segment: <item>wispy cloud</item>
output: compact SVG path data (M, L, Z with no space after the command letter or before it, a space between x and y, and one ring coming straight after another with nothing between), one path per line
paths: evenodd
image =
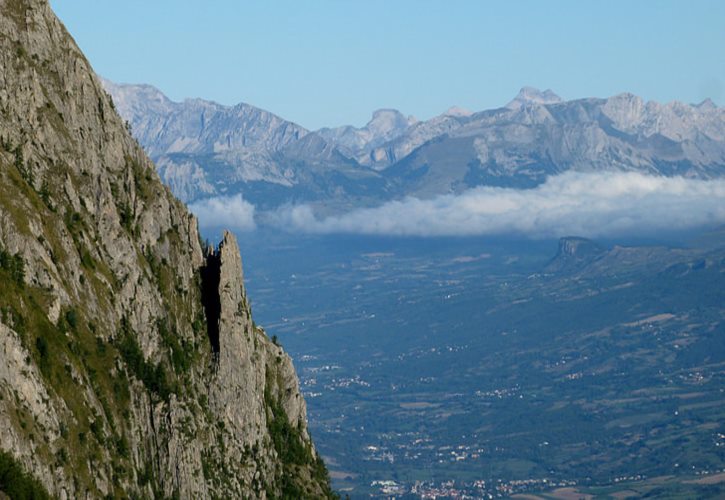
M317 233L345 233L430 236L505 234L523 234L534 238L553 237L572 234L591 237L649 233L725 223L725 180L702 180L671 177L648 176L636 173L568 173L550 178L543 184L533 189L479 187L457 195L444 195L426 200L411 198L389 202L375 208L360 209L341 215L318 218L308 205L281 208L273 218L275 225L294 231Z
M190 205L189 208L198 218L202 227L216 228L221 227L241 231L250 231L256 228L254 217L256 207L242 198L241 194L236 195L215 197L197 201Z

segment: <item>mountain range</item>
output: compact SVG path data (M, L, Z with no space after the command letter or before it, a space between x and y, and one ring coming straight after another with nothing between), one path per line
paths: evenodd
M104 84L121 116L128 122L135 136L155 162L161 179L184 201L193 201L200 198L240 192L259 206L273 205L286 201L333 198L352 198L369 190L377 192L385 187L377 174L361 167L320 136L264 110L243 103L230 107L199 99L190 99L180 103L171 101L157 89L147 85L116 85L104 79Z
M116 84L106 80L104 84L135 136L156 163L160 175L176 195L188 202L208 197L240 193L261 208L271 208L287 203L307 202L335 209L369 205L409 196L425 198L448 193L458 193L481 185L529 188L541 184L550 176L569 171L634 171L649 174L707 179L722 176L725 163L725 110L708 99L698 104L648 102L627 92L607 98L589 98L564 101L553 92L524 87L514 99L503 107L475 113L456 107L428 120L420 120L391 109L376 110L368 123L360 128L348 126L311 131L246 103L230 107L197 98L174 103L152 86Z

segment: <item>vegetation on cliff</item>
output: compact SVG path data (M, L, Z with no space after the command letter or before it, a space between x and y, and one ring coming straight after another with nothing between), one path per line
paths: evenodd
M208 262L200 246L196 220L159 180L153 166L129 133L84 57L44 0L10 0L0 3L0 292L0 442L2 471L25 471L12 482L0 482L0 491L15 496L44 489L60 498L237 497L333 496L306 429L306 410L291 360L253 324L244 292L238 246L232 235L225 235L218 287L204 288L202 276ZM217 295L221 310L214 319L204 312L208 294ZM285 446L291 443L305 453L290 455ZM279 441L280 432L295 439Z

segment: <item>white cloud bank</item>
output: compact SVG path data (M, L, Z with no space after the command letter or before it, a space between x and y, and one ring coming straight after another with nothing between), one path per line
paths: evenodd
M242 197L240 193L236 195L215 197L197 201L189 205L189 210L198 217L201 226L206 227L222 227L234 230L243 231L250 231L256 228L254 217L255 213L255 206L246 201Z
M410 236L432 236L522 234L535 238L575 235L591 237L652 233L725 223L725 180L701 180L672 177L649 176L636 173L583 173L569 172L548 179L545 183L533 189L481 187L472 189L459 195L444 195L426 200L411 198L389 202L375 208L360 209L341 215L318 219L308 205L281 208L273 217L275 225L289 230L316 233L349 233Z

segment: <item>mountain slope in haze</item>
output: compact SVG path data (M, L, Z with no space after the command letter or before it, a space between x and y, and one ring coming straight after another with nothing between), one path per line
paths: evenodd
M402 135L419 121L411 116L407 117L397 110L391 109L381 109L375 111L370 121L363 128L356 128L350 125L334 128L321 128L317 133L327 141L339 148L341 152L354 159L362 165L369 165L381 161L372 152L382 144L394 140Z
M688 105L677 102L665 104L646 102L630 93L603 99L587 99L559 102L551 95L545 98L529 89L525 89L508 107L478 113L450 122L445 133L435 135L418 147L419 139L405 135L382 147L390 151L395 162L386 168L384 174L396 187L395 192L419 196L428 196L448 192L459 192L478 185L529 187L540 184L549 176L568 171L635 171L647 174L708 178L723 176L725 170L725 111L706 101L698 105Z
M242 103L230 107L199 99L188 99L182 102L174 102L150 85L122 85L104 80L104 86L111 95L122 117L129 122L135 136L155 162L162 180L185 202L209 196L240 193L259 206L276 205L287 201L360 196L382 182L376 173L363 169L320 136L264 110Z
M242 279L242 267L236 238L227 232L218 248L201 249L196 220L160 181L151 162L127 130L85 58L45 0L5 0L0 3L0 375L0 444L3 459L37 479L53 496L61 498L242 497L330 497L325 471L307 432L306 408L291 359L254 324Z
M117 85L107 80L102 80L103 85L114 98L114 103L121 115L133 125L134 134L140 142L152 144L148 149L149 154L154 156L167 153L208 153L240 149L255 151L278 150L307 135L308 131L271 113L244 103L229 107L200 99L188 99L182 103L173 102L157 89L149 85Z
M400 125L393 129L394 133L388 134L390 138L384 141L386 135L372 135L364 133L377 121L377 111L370 123L360 130L349 127L340 127L336 129L322 129L319 133L356 159L360 164L365 165L377 171L383 170L389 166L404 158L418 147L435 138L443 135L459 127L472 112L460 108L452 107L443 114L425 121L418 121L410 118L404 126ZM355 131L358 138L370 138L366 141L358 143L356 148L345 141L349 130ZM385 110L389 113L395 113L400 117L404 117L400 112L392 110Z
M563 101L554 92L525 87L506 107L474 113L455 108L429 120L418 121L395 110L378 110L363 128L347 126L311 132L243 103L231 109L197 99L173 104L157 90L147 86L116 85L106 82L122 116L130 122L137 138L157 162L161 177L179 196L188 201L207 196L240 193L265 209L285 203L313 202L345 208L369 205L407 196L428 197L485 185L527 188L543 183L547 177L567 171L636 171L649 174L706 178L723 176L725 161L725 111L708 100L696 105L648 102L628 93L604 99L594 98Z

